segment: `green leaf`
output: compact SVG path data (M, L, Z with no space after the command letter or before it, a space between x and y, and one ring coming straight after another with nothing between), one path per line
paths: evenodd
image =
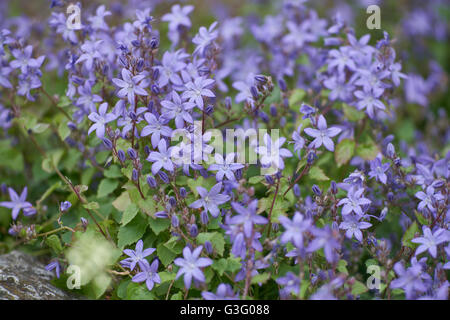
M218 272L220 276L222 276L224 272L229 272L233 273L240 269L241 269L241 264L239 260L239 258L229 257L231 258L223 258L216 260L216 259L213 261L212 268Z
M250 178L249 177L249 181L248 179L249 184L256 184L262 181L263 179L264 181L264 177L262 176L254 176Z
M270 273L262 273L254 276L251 280L251 284L263 284L268 281L270 277Z
M183 295L181 291L177 293L176 293L171 296L170 300L183 300Z
M123 176L123 175L119 167L120 166L115 165L111 165L108 169L104 171L104 176L108 178L119 178Z
M152 231L157 235L158 235L163 231L169 228L170 224L170 223L169 219L155 218L149 217L148 219L149 225Z
M308 176L312 179L320 181L326 181L330 180L329 177L326 176L322 169L316 166L312 167L311 167L309 171Z
M347 261L345 260L339 260L337 268L338 271L342 273L348 274L347 265Z
M133 203L127 207L122 216L121 224L124 225L125 225L128 223L135 217L139 210L137 206Z
M144 234L148 224L147 220L141 215L137 215L127 224L119 228L118 237L118 247L121 248L136 242L141 239Z
M335 153L334 154L336 163L340 166L345 164L349 162L352 157L354 153L355 147L355 141L350 139L343 139L336 147Z
M159 259L162 263L166 267L173 262L173 260L179 255L170 249L163 243L160 243L157 247L157 255Z
M58 126L58 133L61 139L62 140L64 141L70 134L70 128L68 127L66 122L61 122Z
M342 106L343 111L346 118L350 121L355 122L364 119L365 115L366 114L362 111L357 110L356 108L343 103Z
M371 138L367 136L363 141L365 142L361 143L358 143L357 147L356 148L356 154L365 160L373 160L377 156L380 151L377 145Z
M176 276L176 273L164 271L160 272L157 274L159 275L161 280L161 284L165 282L171 281L175 280Z
M148 289L145 284L146 283L133 283L133 282L128 285L127 290L127 300L154 300L155 298L154 294L150 291Z
M107 179L103 179L100 183L98 188L98 192L97 195L99 198L104 197L111 193L118 187L119 183L117 180Z
M59 238L57 235L53 234L54 235L51 235L45 239L45 243L51 248L58 254L63 251L63 248Z
M45 123L39 123L35 125L31 129L33 132L38 134L42 133L48 129L50 125Z
M213 247L220 256L224 255L223 254L225 242L224 237L221 233L217 232L211 232L209 233L199 233L197 237L198 242L202 244L203 244L207 241L209 241L212 243Z
M424 225L428 225L432 222L430 221L422 215L422 214L415 210L416 211L414 211L417 218L420 224Z
M99 204L96 202L90 202L88 203L83 205L83 207L89 210L94 210L99 209Z
M127 191L125 191L117 198L112 203L113 207L120 211L125 211L127 207L131 204L131 200Z
M368 288L361 282L357 280L356 279L352 287L352 292L351 290L352 295L359 295L368 291Z
M294 89L292 92L291 96L289 98L289 104L290 108L296 111L298 111L300 106L298 104L302 101L306 94L305 90L301 89Z
M416 244L411 242L411 241L415 236L416 233L419 232L419 228L416 221L414 221L408 228L404 234L402 238L402 245L414 249L418 245Z

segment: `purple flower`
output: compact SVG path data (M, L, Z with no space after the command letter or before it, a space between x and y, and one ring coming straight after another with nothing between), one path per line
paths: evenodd
M202 207L207 211L209 211L213 217L218 217L220 213L218 206L225 203L230 200L230 196L224 194L220 194L222 187L222 183L218 183L213 186L209 192L205 188L198 186L197 190L201 198L201 199L195 201L189 205L190 208L194 208L196 209Z
M137 282L135 283L143 282L145 281L148 289L150 292L153 288L155 283L161 283L161 281L160 277L157 272L158 267L159 263L157 259L156 259L152 262L151 266L146 260L141 261L144 262L140 264L141 272L137 273L132 279L132 282Z
M195 55L199 54L203 56L207 48L212 44L214 40L218 37L219 33L217 30L214 30L217 25L217 22L213 22L208 29L204 26L200 27L198 34L196 34L192 41L196 46L195 51L194 49L193 55Z
M315 138L310 145L315 148L319 148L322 144L330 151L334 151L334 144L331 138L335 136L341 132L341 128L333 127L327 128L327 123L323 115L320 115L318 120L317 127L319 129L309 128L304 128L304 132L310 136Z
M403 261L397 262L394 266L394 270L398 277L391 282L391 288L400 288L404 290L406 295L406 299L411 299L415 298L417 292L421 293L427 291L428 287L427 283L432 279L424 270L422 259L418 262L414 256L411 260L411 267L405 269Z
M89 81L86 81L83 86L79 86L78 89L79 97L76 102L77 105L80 105L87 109L90 112L94 112L96 111L96 107L95 103L99 103L103 100L100 96L92 93L92 87Z
M364 91L358 90L353 94L360 100L356 103L356 107L360 110L366 109L366 111L370 118L374 118L374 112L376 109L385 110L386 108L382 101L378 99L383 94L383 89L373 89L369 91Z
M107 113L108 103L104 102L106 103L102 103L99 107L99 112L92 112L88 117L94 124L89 128L88 132L89 136L95 129L97 137L101 139L104 138L105 132L105 125L110 122L114 121L118 116L116 114L112 113Z
M292 221L284 216L280 216L279 220L285 229L285 232L281 235L280 240L281 244L285 244L290 241L298 248L303 248L303 232L307 231L310 227L313 222L309 219L304 219L304 216L300 212L296 212L293 217Z
M51 271L51 270L55 269L55 272L58 279L60 278L60 267L61 269L59 262L56 260L54 260L49 263L49 264L45 266L45 268L47 271Z
M294 144L294 153L295 151L300 159L300 152L303 148L305 144L305 139L300 135L302 127L302 124L300 124L297 129L297 130L293 132L292 137Z
M450 235L449 231L441 228L437 228L437 230L433 234L431 230L428 226L423 226L423 237L418 237L411 240L411 242L421 244L416 250L415 254L418 255L426 251L430 253L433 258L436 258L437 254L437 246L442 243L450 241Z
M184 279L185 287L189 290L193 278L201 282L205 282L206 280L202 271L200 268L207 267L213 263L212 259L200 257L201 252L203 247L201 245L192 251L187 245L183 250L183 258L176 258L174 261L175 265L179 266L180 268L177 273L176 277L177 279L184 274Z
M70 202L68 201L64 201L60 203L60 211L64 212L66 211L72 206Z
M389 163L382 164L380 159L377 157L372 161L370 162L370 166L371 172L370 170L368 174L370 178L374 178L375 177L377 181L379 181L386 185L387 181L387 177L385 172L389 169L390 165Z
M76 64L83 62L85 67L88 71L93 71L94 65L95 60L101 60L102 56L99 50L100 50L100 45L102 45L103 41L103 40L94 41L88 40L86 40L84 44L81 47L82 52L83 50L83 54L77 59Z
M438 193L436 195L434 189L431 185L426 188L426 194L422 191L417 192L414 196L422 201L418 204L418 210L422 211L426 206L431 212L435 212L434 203L436 201L438 201L444 199L442 195Z
M342 209L342 215L344 216L349 214L354 211L358 216L363 216L363 210L361 206L369 205L372 202L368 199L363 197L364 189L362 188L358 188L355 186L351 186L347 193L347 198L344 198L339 201L338 206L344 205Z
M132 271L135 267L138 263L142 270L143 269L144 261L148 263L144 258L152 254L156 249L154 248L148 248L144 250L143 249L143 241L139 240L136 245L135 250L128 249L124 249L123 252L131 258L124 259L129 263L129 269Z
M134 107L135 101L135 95L146 96L148 95L144 88L146 85L145 81L141 81L146 77L143 75L137 75L133 76L131 72L123 67L121 74L122 74L122 79L114 78L112 80L114 84L121 88L116 95L120 98L127 97L130 104Z
M252 200L246 208L237 202L232 202L231 205L234 210L239 214L233 216L229 219L228 223L235 225L239 224L243 226L244 233L247 238L251 238L253 230L254 225L263 225L268 223L267 218L261 216L256 213L258 204L258 200Z
M346 68L354 72L357 68L355 63L351 57L350 47L342 47L338 49L340 50L332 49L329 53L328 66L328 70L331 71L336 68L340 74L344 74L344 69Z
M281 277L276 280L277 284L284 287L280 290L280 295L284 297L288 297L291 293L292 294L298 295L300 291L300 278L292 272L287 272L287 274L283 277Z
M217 287L216 294L206 291L202 292L202 297L206 300L239 300L239 293L234 294L232 286L231 285L222 283Z
M174 165L171 159L173 147L167 148L167 144L165 140L161 139L158 144L158 148L159 152L155 151L152 151L147 158L147 161L154 162L151 169L154 176L160 169L163 168L171 172L175 171L174 170Z
M25 209L28 208L33 207L31 203L26 201L27 193L27 187L24 187L20 196L19 198L18 194L12 188L8 188L8 190L9 196L11 201L7 202L0 202L0 206L6 207L7 208L12 209L12 216L13 220L16 220L22 208L23 210L24 208L24 215L25 213Z
M193 10L195 6L189 5L182 7L178 4L175 5L173 5L171 9L171 13L166 14L162 16L161 20L167 22L169 22L169 29L174 31L178 29L180 25L188 28L191 27L191 22L188 16Z
M183 92L182 97L184 99L189 99L189 102L194 102L200 110L203 110L204 104L203 100L203 96L208 97L215 97L215 95L209 88L215 81L212 79L207 79L202 77L198 77L193 82L191 81L185 84L186 89L187 90Z
M161 66L155 66L154 69L159 71L158 84L161 87L163 87L169 83L169 81L175 85L182 86L183 82L181 78L178 73L178 72L182 70L186 67L186 63L182 61L187 56L179 51L173 52L166 51L163 56L161 63Z
M177 128L184 128L184 121L193 124L193 119L191 115L188 111L195 107L195 104L192 102L183 102L179 95L176 91L171 91L171 97L172 101L166 100L161 101L161 105L163 106L163 110L162 117L169 120L171 119L175 119L175 123Z
M363 221L359 221L360 217L353 215L349 215L344 217L344 221L340 223L339 228L345 230L346 230L346 237L350 239L354 236L358 241L362 242L363 240L363 236L361 230L362 229L366 229L372 226L372 224L368 222Z
M210 165L208 169L210 171L217 171L216 175L216 179L218 182L223 180L224 176L229 180L236 180L234 173L236 170L244 168L244 164L236 163L234 161L235 154L233 153L228 154L225 158L220 154L216 152L215 157L215 163Z
M23 74L19 75L19 82L18 87L17 94L21 96L25 96L29 101L35 101L35 98L30 94L30 90L39 88L42 84L38 76L31 74Z
M246 82L242 81L237 81L233 82L232 87L239 91L235 98L236 103L239 103L244 101L248 104L253 107L255 102L253 95L251 92L251 87L253 86L254 82L254 76L251 74L247 76L247 80Z
M293 157L292 153L287 149L282 147L286 140L286 138L282 137L273 142L271 136L266 132L263 137L265 145L263 146L257 146L256 151L260 156L260 160L263 167L269 167L273 166L274 170L284 170L284 162L283 158L288 157Z
M327 225L322 229L316 228L312 229L311 233L316 237L312 240L307 249L308 252L313 252L318 250L323 247L325 255L328 262L334 262L336 259L336 255L335 250L340 249L340 245L336 238L335 232Z
M96 10L96 15L94 16L89 17L88 20L91 24L91 27L95 30L101 30L108 31L108 26L104 20L105 17L111 15L111 11L106 11L105 6L106 5L100 5Z
M21 71L24 75L28 72L28 68L40 68L46 56L42 56L36 59L32 58L33 46L29 45L22 50L18 49L13 49L11 53L16 60L11 61L10 66L14 69L20 68Z
M161 135L166 137L170 137L172 133L172 129L166 126L167 120L162 117L157 118L154 114L148 112L144 114L144 119L147 121L148 125L143 128L141 132L141 136L143 137L147 136L151 134L151 141L153 148L157 147L161 139Z

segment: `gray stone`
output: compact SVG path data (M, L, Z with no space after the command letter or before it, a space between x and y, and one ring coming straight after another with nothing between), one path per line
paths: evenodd
M19 251L12 251L10 254L0 255L0 300L70 300L77 299L77 297L54 286L49 282L55 277L54 272L47 271L44 264L38 261L35 257Z

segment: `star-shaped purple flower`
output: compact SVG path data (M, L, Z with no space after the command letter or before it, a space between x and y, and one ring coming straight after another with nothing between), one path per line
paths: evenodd
M327 123L323 115L320 115L318 119L317 125L317 129L311 128L304 128L304 132L310 136L315 138L310 145L315 148L319 148L322 144L330 151L334 151L334 144L331 138L335 136L341 132L341 129L337 127L333 127L327 128Z
M154 248L148 248L144 250L143 247L143 241L139 240L136 245L135 250L129 249L124 249L123 252L130 257L123 260L121 261L126 263L124 264L128 266L130 270L133 270L138 263L142 270L143 268L143 261L147 262L148 263L144 258L152 254L156 249Z
M208 169L210 171L217 171L216 175L216 179L218 182L223 180L224 176L229 180L236 180L234 173L236 170L244 168L244 164L236 163L234 161L235 154L233 153L228 154L225 158L220 154L216 152L215 157L215 163L210 165Z
M131 105L135 105L135 96L138 95L143 96L147 96L148 94L144 89L146 85L146 81L142 81L145 79L145 75L141 75L143 74L133 76L133 74L127 69L123 68L121 73L122 75L122 79L114 78L112 80L120 89L117 94L118 97L121 98L127 97L128 101Z
M191 81L186 84L185 83L186 91L183 92L182 97L183 99L187 99L191 102L195 102L196 106L201 110L203 110L204 104L203 97L215 97L215 94L209 89L215 81L212 79L206 79L202 77L197 77L193 82Z
M31 203L26 201L27 193L27 187L24 187L20 196L11 188L8 188L8 191L10 198L11 201L4 202L0 202L0 206L6 207L7 208L12 209L12 216L13 220L16 220L21 210L24 209L24 215L31 215L37 212L34 210L26 211L25 209L30 207L31 209L32 205Z
M213 217L218 217L220 213L218 206L225 203L230 200L230 196L224 194L220 194L222 187L222 183L218 183L213 186L209 192L205 188L198 186L197 190L201 198L201 199L195 201L189 205L190 208L194 208L196 209L202 207L208 212L209 211Z
M99 112L92 112L88 117L88 118L95 123L90 127L88 131L88 135L89 135L95 130L98 138L104 138L105 132L105 125L110 122L114 121L118 116L116 114L112 113L107 113L108 103L104 102L106 103L102 103L99 107Z
M184 274L184 279L185 287L189 290L193 278L201 282L205 282L205 277L201 269L208 266L214 262L208 258L200 257L201 252L203 247L201 245L192 251L187 245L183 250L183 258L176 258L174 261L175 265L179 266L180 268L177 273L176 278L177 279Z
M436 232L432 232L430 228L426 226L423 226L423 237L418 237L411 240L411 242L421 244L416 250L415 254L418 255L426 251L430 253L433 258L436 258L437 254L437 246L443 243L450 241L450 232L442 228L437 228Z
M148 289L150 292L153 288L155 283L161 283L161 281L160 277L157 272L159 264L158 260L156 258L152 263L151 265L145 260L139 265L142 271L138 273L132 278L132 282L137 282L135 283L143 282L145 281Z

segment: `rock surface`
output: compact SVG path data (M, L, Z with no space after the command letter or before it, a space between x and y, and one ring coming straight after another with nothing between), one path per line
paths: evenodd
M49 281L54 278L54 273L45 270L45 266L34 257L19 251L12 251L10 254L0 255L0 300L72 300L78 298L54 286Z

